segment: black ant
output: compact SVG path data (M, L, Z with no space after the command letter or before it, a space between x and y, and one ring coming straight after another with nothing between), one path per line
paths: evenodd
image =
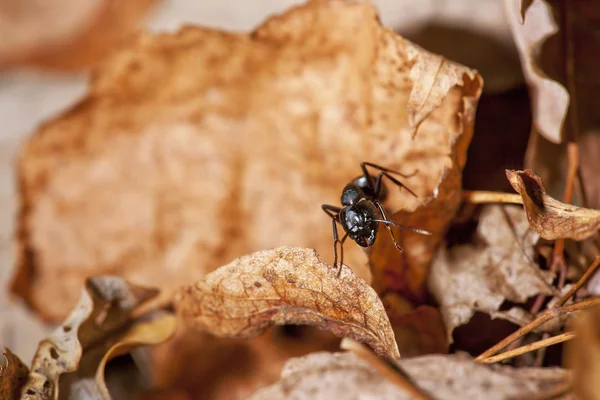
M384 176L401 188L405 188L408 192L417 197L415 193L390 174L395 174L407 178L416 174L407 175L367 162L361 162L361 167L363 174L350 182L344 187L341 197L342 208L323 203L322 208L332 219L332 223L334 242L334 267L338 265L337 243L340 243L340 262L337 277L341 272L343 261L343 244L348 236L362 247L368 247L374 244L380 223L384 223L392 238L394 245L400 252L404 251L397 242L390 225L404 228L425 235L431 235L431 232L402 225L388 219L381 204L388 195L382 180ZM368 173L367 166L380 170L376 179ZM346 233L339 241L336 222L340 224Z

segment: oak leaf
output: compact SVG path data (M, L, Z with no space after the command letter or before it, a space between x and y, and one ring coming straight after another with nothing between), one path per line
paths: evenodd
M175 300L176 311L193 327L220 337L249 338L260 334L273 324L309 324L332 332L341 337L349 337L368 344L377 352L392 358L400 357L391 326L382 304L377 295L367 283L353 274L350 269L344 266L340 278L336 276L336 269L320 260L315 250L289 247L281 247L271 250L260 251L240 258L210 273L193 285L185 287L177 293Z
M559 368L522 368L516 369L506 366L491 366L478 363L465 354L455 355L434 355L403 359L395 362L412 380L421 389L432 394L437 399L489 399L528 398L541 391L552 389L568 383L570 375L566 370ZM260 390L251 397L252 400L265 400L287 398L302 398L308 396L312 399L330 399L335 398L354 399L369 398L401 400L415 398L391 382L373 366L351 353L340 353L336 354L321 352L290 360L283 369L281 380L272 386Z
M541 271L533 261L533 245L538 241L538 235L530 230L524 211L514 206L491 205L485 207L481 215L474 244L459 245L440 249L433 264L429 282L431 292L438 302L446 325L448 340L452 343L452 331L458 326L467 323L476 311L484 312L496 317L501 317L517 323L516 311L498 311L505 299L522 304L530 297L539 294L552 294L551 283L554 275L546 271Z
M600 210L588 209L560 202L547 194L542 181L534 172L528 169L523 171L506 170L507 178L513 187L522 197L524 206L531 228L543 238L549 240L554 240L562 238L567 238L577 240L583 240L597 233L600 228Z
M107 59L95 70L88 95L69 111L44 124L25 146L19 160L20 214L18 225L18 272L12 288L47 320L61 319L74 304L85 276L118 272L132 283L161 288L161 296L167 300L181 284L192 282L230 260L258 250L292 244L315 249L329 261L333 260L331 222L319 207L323 203L338 204L343 185L360 173L359 162L372 161L407 174L419 169L419 173L404 181L420 198L390 186L388 208L391 215L400 209L413 210L431 196L441 201L431 205L437 210L410 222L432 221L442 234L460 200L460 170L472 132L474 113L483 82L475 71L435 56L382 27L372 4L338 1L310 2L271 18L247 35L191 26L171 34L141 34ZM370 274L363 249L347 241L344 262L368 281ZM409 280L420 294L431 251L439 242L438 234L410 271L419 271L416 279ZM420 238L406 239L408 251L422 249ZM386 240L387 232L382 232L377 240ZM50 308L46 299L57 299Z

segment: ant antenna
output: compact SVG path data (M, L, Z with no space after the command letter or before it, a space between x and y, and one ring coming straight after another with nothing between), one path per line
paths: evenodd
M432 233L427 231L411 227L396 223L396 222L388 220L375 219L372 221L383 223L387 225L391 225L395 226L415 232L420 234L427 235L432 235Z

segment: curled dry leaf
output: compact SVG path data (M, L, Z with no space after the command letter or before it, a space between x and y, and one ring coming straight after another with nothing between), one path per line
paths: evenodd
M518 368L484 365L474 361L463 353L458 355L438 355L424 356L396 361L418 387L432 394L437 399L489 399L528 398L539 392L568 382L569 375L566 370L558 368ZM354 399L369 398L401 400L414 398L391 382L374 367L351 353L336 354L321 352L290 360L282 372L282 379L276 384L258 391L250 399L255 400L265 400L287 398L331 399L336 398Z
M238 259L212 272L193 285L182 288L175 298L175 309L195 328L221 337L248 338L258 335L274 324L303 324L314 325L342 337L349 337L368 344L380 354L393 358L400 358L392 328L383 306L374 290L363 280L354 275L349 268L344 267L340 277L336 276L336 269L320 260L314 250L289 247L282 247L272 250L260 251Z
M597 380L600 375L600 307L596 307L576 315L570 322L569 326L575 330L577 336L566 344L566 350L564 358L565 366L573 370L573 389L580 399L600 399L600 382Z
M129 353L133 349L140 346L151 345L157 345L166 341L174 334L176 325L176 317L168 312L149 321L137 323L127 330L109 350L104 355L97 369L95 377L96 383L104 399L111 399L105 380L104 375L106 364L109 360L117 356Z
M19 398L21 392L21 388L24 384L27 378L29 371L27 367L20 359L7 348L3 347L2 353L0 355L0 400L11 400Z
M133 31L137 22L157 0L137 0L122 2L117 0L99 1L53 0L41 3L34 0L7 0L0 5L0 29L3 39L0 45L0 68L21 65L38 66L54 69L76 70L91 67L111 50L113 46Z
M516 206L489 205L482 212L477 230L476 244L460 245L439 251L433 264L429 282L430 290L438 302L447 328L448 339L452 342L452 331L458 326L467 323L476 311L481 311L497 317L504 317L513 322L517 322L514 311L501 312L497 311L505 299L522 304L530 297L541 293L552 294L550 286L553 276L549 271L541 271L533 261L533 245L538 241L538 235L530 230L524 211Z
M513 188L523 197L523 203L531 228L537 232L544 239L551 240L566 238L577 240L583 240L595 234L600 228L600 210L589 209L575 206L558 201L547 194L541 179L528 169L523 171L506 170L507 177Z
M81 295L80 301L60 327L55 330L50 336L41 342L32 362L32 367L27 382L22 389L22 398L35 400L44 399L56 399L59 393L59 379L62 375L77 371L80 366L84 349L91 344L96 344L112 332L124 326L130 319L130 312L141 303L156 295L158 291L129 285L119 277L101 277L89 278Z
M20 158L19 271L12 288L46 319L61 319L75 302L84 276L106 274L116 270L132 283L163 288L161 295L168 299L179 286L194 281L232 259L262 249L292 244L315 249L329 261L333 260L331 223L319 207L322 203L339 204L341 190L348 181L360 174L359 162L368 160L405 173L420 172L404 182L421 197L417 200L404 191L390 190L390 215L401 208L415 209L428 195L449 199L435 205L441 232L459 201L459 194L445 195L444 172L449 170L452 191L460 192L460 168L472 130L474 113L482 82L477 72L433 56L381 26L375 8L369 4L336 0L309 2L270 19L249 34L235 34L199 27L187 27L174 34L141 35L105 61L95 72L87 97L71 110L44 125L25 146ZM364 249L347 242L344 261L361 277L370 278ZM409 239L418 250L421 237ZM57 299L50 308L46 299Z

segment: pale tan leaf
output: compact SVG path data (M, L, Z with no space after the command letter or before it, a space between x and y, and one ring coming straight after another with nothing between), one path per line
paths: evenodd
M276 249L257 252L239 259L214 271L193 285L184 287L176 296L175 305L178 312L195 328L221 337L248 338L258 335L273 324L309 324L328 330L341 337L349 337L368 344L379 353L394 358L400 357L391 326L382 304L374 290L363 280L355 276L348 267L344 267L340 277L336 276L336 269L320 260L315 250L290 247L281 247Z
M58 383L61 376L78 370L82 356L85 347L107 336L110 332L120 328L129 321L131 311L141 303L156 295L156 290L146 289L127 284L122 278L108 276L89 278L81 295L80 301L60 327L40 343L32 363L32 367L26 384L22 389L22 398L35 400L44 399L58 399L59 391Z
M436 400L474 399L505 400L511 398L528 398L539 392L568 383L569 375L566 370L559 368L518 368L486 365L475 362L465 354L456 355L438 355L424 356L396 361L418 387L432 394ZM290 360L283 369L281 380L276 384L258 391L250 399L255 400L266 400L288 398L303 398L307 396L315 400L376 398L381 399L406 400L414 398L389 380L374 367L351 353L336 354L321 352Z
M426 270L434 250L460 202L460 180L482 83L476 72L446 60L440 74L425 65L433 57L382 26L373 5L336 0L309 2L268 19L247 35L194 26L172 33L140 35L103 62L95 71L88 95L69 111L46 123L25 145L19 161L20 197L17 273L12 289L47 320L61 319L74 304L85 276L113 273L116 267L122 276L136 284L162 288L161 297L168 300L179 286L196 280L232 259L258 250L292 244L317 250L327 262L333 260L331 223L320 204L338 204L344 184L361 173L359 163L368 160L407 174L420 171L403 182L418 194L418 199L388 184L389 216L401 209L411 210L439 194L433 219L420 214L422 221L436 221L441 231L432 243L420 247L422 238L409 238L413 249L426 248L424 257L413 257L415 271ZM344 260L358 276L371 279L364 249L347 240ZM413 112L420 122L416 136L408 114ZM412 93L419 96L416 107L407 108ZM423 275L412 281L422 293ZM417 72L422 71L429 80L421 86ZM47 298L57 299L50 307Z
M475 311L487 312L497 317L505 316L515 322L514 311L506 315L496 313L505 300L523 303L530 297L541 293L546 294L552 293L549 285L552 281L553 275L547 271L543 271L532 261L533 245L538 241L538 235L530 230L525 214L519 207L492 205L485 207L481 215L477 231L478 244L460 245L440 250L433 264L429 280L430 290L439 303L446 325L448 339L452 342L452 332L456 327L468 322Z
M545 239L552 240L563 238L578 240L583 240L595 234L600 228L600 210L588 209L560 202L547 194L542 181L534 172L528 169L523 171L506 170L507 178L515 190L521 195L529 223L532 229Z
M562 131L569 104L569 94L563 85L548 76L538 65L538 61L542 42L559 31L554 19L551 7L543 0L534 0L522 8L521 0L504 0L508 18L520 56L524 74L526 79L532 88L532 102L534 123L538 130L545 138L554 143L559 143L563 139Z
M27 379L29 370L21 360L7 348L2 347L2 353L0 353L0 400L11 400L19 398L21 388Z
M176 318L173 314L166 313L149 321L136 323L123 334L118 340L105 354L99 364L96 372L95 381L105 400L112 398L105 383L104 372L107 362L111 359L117 356L128 353L133 349L140 346L155 345L165 342L174 334L176 325Z

